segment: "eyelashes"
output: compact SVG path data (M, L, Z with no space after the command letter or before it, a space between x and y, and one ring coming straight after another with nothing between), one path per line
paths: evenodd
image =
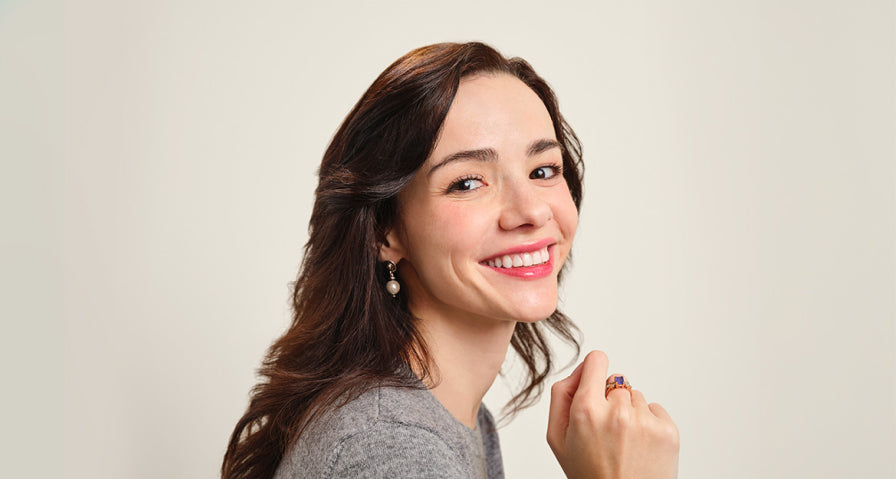
M445 194L467 193L478 189L486 185L483 177L475 174L469 174L457 178L450 183L448 187L444 190ZM529 175L529 179L540 181L550 181L562 176L562 164L554 163L550 163L539 166L531 171Z
M545 180L550 179L562 174L562 166L555 164L541 166L532 171L529 176L530 179L538 179Z
M477 189L483 185L483 179L477 175L467 175L453 181L446 190L446 193L462 192L471 191Z

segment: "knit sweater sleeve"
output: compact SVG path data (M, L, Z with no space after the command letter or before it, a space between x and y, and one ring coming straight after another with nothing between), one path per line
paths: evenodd
M396 478L400 477L454 479L468 478L470 474L465 464L456 453L435 433L420 427L396 423L379 422L353 435L345 438L337 444L324 477L335 479L362 478Z

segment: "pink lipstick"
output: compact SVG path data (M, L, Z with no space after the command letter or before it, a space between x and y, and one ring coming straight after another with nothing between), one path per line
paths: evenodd
M554 242L551 238L510 248L479 263L499 273L514 277L528 279L536 279L548 276L553 272Z

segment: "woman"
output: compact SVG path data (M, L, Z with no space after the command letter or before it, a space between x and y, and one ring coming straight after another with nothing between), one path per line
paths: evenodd
M504 477L494 419L480 401L498 374L510 344L527 367L528 382L507 406L512 413L535 402L553 365L545 334L549 330L577 347L571 322L556 309L558 280L573 241L581 197L581 148L575 135L560 115L554 93L523 59L506 59L485 44L437 44L414 50L392 64L376 80L345 119L324 155L304 260L294 291L294 320L289 330L272 346L260 372L265 380L255 387L249 408L234 430L221 470L225 478L362 477ZM552 390L548 441L568 477L668 478L677 475L678 437L674 423L659 405L649 404L623 380L606 382L607 357L596 351Z

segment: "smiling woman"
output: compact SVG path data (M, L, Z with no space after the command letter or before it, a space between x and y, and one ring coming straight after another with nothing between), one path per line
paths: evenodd
M494 340L506 346L517 321L533 323L549 317L557 307L557 276L570 250L577 223L577 210L563 175L562 147L555 139L553 123L547 109L536 93L513 75L499 74L480 74L462 79L433 151L421 167L427 174L416 175L399 196L399 217L381 250L380 258L398 263L402 279L407 285L409 310L429 328L442 321L451 330L459 317L496 327ZM482 331L478 331L472 341L483 341Z
M553 92L523 59L507 59L482 43L432 45L414 50L392 64L379 76L342 123L323 158L302 269L295 284L293 325L270 349L246 413L236 424L221 470L225 478L362 477L504 477L494 420L482 401L512 346L527 368L528 381L507 406L512 413L531 404L539 395L553 364L545 333L550 331L577 347L572 323L557 310L558 283L575 234L582 191L581 147L561 115ZM677 470L678 435L674 423L660 406L646 403L640 391L603 387L607 372L606 355L590 353L574 374L553 387L548 440L563 468L572 477L674 478Z

